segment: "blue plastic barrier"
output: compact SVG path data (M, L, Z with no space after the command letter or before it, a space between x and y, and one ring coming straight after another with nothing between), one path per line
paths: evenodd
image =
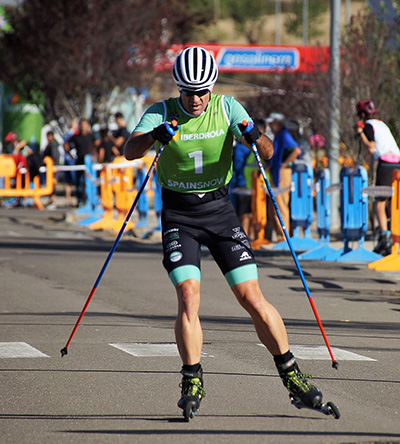
M292 169L291 192L291 199L290 203L291 213L291 222L293 229L293 236L290 238L294 251L306 251L317 247L320 244L310 236L310 227L312 222L313 212L313 197L312 193L313 179L313 170L309 165L303 164L295 164ZM287 242L283 241L274 246L273 250L289 250ZM299 236L301 227L304 232L304 237Z
M97 173L94 167L94 163L91 155L86 155L84 159L84 163L86 168L84 177L85 183L85 187L86 201L85 205L77 209L74 213L77 215L87 215L87 217L79 221L77 225L89 225L97 220L102 217L104 213L103 209L99 205L100 203L97 194Z
M368 196L362 194L362 189L366 187L368 182L368 178L367 173L364 167L346 167L341 170L340 178L341 182L341 227L345 247L325 257L324 260L328 261L351 262L371 262L379 259L383 257L364 248L364 241L368 226ZM352 241L358 241L358 248L354 249L350 248L349 243Z
M317 228L319 236L319 246L299 255L297 259L304 260L320 260L331 254L337 250L329 246L330 236L329 232L330 230L330 207L331 203L330 194L327 190L330 186L330 172L328 168L317 172L315 188L316 194L316 216Z

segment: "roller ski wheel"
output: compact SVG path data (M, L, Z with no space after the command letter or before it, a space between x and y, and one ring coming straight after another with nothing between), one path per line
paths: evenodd
M184 419L185 422L189 422L193 417L197 415L199 406L197 402L193 400L192 401L188 401L185 406L181 407Z
M338 407L332 402L328 402L325 404L321 402L318 403L313 406L310 406L303 403L300 398L297 398L291 394L289 395L291 402L295 407L299 409L304 409L302 408L318 411L326 415L332 415L336 419L340 419L340 413Z
M178 407L182 409L182 411L185 422L189 422L193 417L197 415L202 398L206 395L203 385L202 371L196 373L192 373L181 371L183 376L181 385L181 398L178 402Z

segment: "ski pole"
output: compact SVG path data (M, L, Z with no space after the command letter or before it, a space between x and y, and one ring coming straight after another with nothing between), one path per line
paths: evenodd
M314 314L318 324L326 345L332 361L332 367L337 369L339 364L334 358L333 354L326 335L322 324L309 289L304 276L303 272L301 268L296 254L293 248L292 243L289 236L280 213L279 209L274 196L268 179L259 154L257 148L254 143L251 146L260 170L277 215L281 226L288 244L288 246L293 258L300 276L301 280ZM245 126L248 124L245 120L241 123Z
M91 300L110 261L112 256L116 249L118 244L131 217L141 195L144 190L149 179L153 171L164 148L164 145L162 145L156 154L153 161L137 194L130 209L127 214L121 228L109 253L97 278L89 295L77 321L67 342L64 348L60 351L62 357L68 353L68 347L82 319Z

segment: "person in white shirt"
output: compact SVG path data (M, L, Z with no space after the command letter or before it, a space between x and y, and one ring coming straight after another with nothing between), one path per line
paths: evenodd
M356 109L358 116L361 120L356 124L356 131L359 136L362 143L374 157L378 162L376 177L376 186L392 186L392 174L394 170L400 168L400 150L388 126L376 117L377 109L374 102L370 99L362 99L356 105ZM380 231L379 241L373 251L384 256L390 254L393 243L390 231L388 227L388 219L386 211L386 205L388 198L382 197L377 197L376 210Z

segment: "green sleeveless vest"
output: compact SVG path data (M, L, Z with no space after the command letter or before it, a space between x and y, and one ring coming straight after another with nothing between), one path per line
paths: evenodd
M184 193L196 192L200 193L213 191L229 183L232 176L232 156L233 136L229 128L229 124L223 107L222 96L211 94L210 102L204 113L196 117L190 116L183 111L176 99L172 98L163 102L166 108L166 120L170 122L175 118L178 122L179 128L177 140L172 140L166 145L157 165L157 172L158 180L162 186L168 189Z

